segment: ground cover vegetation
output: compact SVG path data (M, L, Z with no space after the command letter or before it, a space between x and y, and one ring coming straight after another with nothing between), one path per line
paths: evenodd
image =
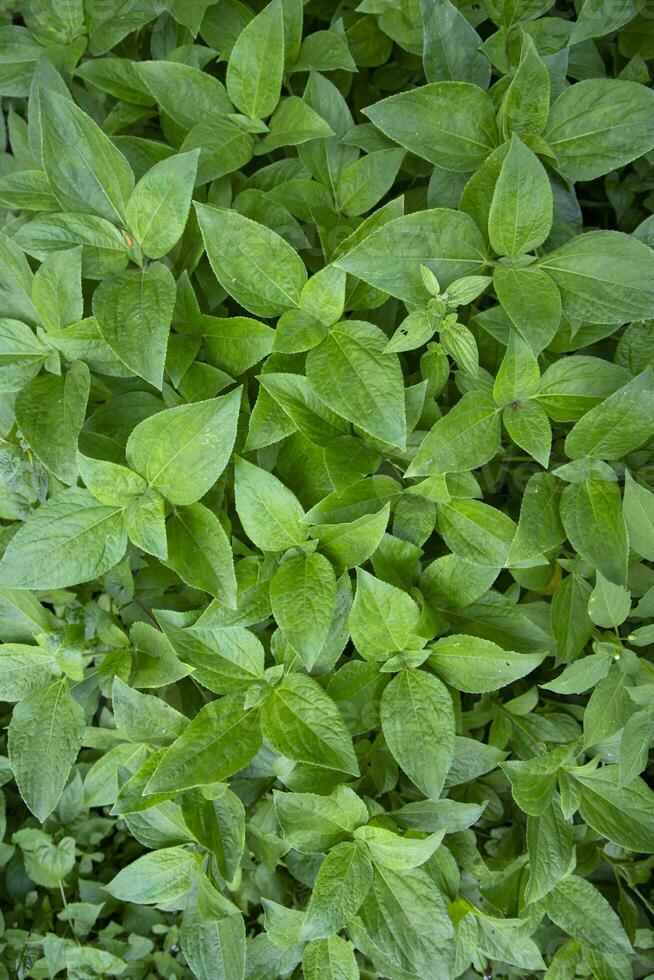
M0 978L253 980L520 978L626 980L654 975L651 875L654 858L654 794L648 784L654 693L654 7L650 0L361 0L271 0L37 0L1 4L0 310Z

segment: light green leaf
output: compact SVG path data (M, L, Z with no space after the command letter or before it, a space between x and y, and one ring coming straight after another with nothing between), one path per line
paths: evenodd
M191 888L199 869L194 853L182 847L170 847L160 849L144 855L120 871L105 887L109 894L123 902L169 906L184 898Z
M242 390L238 388L224 396L164 410L146 418L133 429L127 444L127 458L130 466L144 477L150 487L154 487L173 504L187 505L196 502L210 489L223 471L230 458L234 443Z
M620 493L616 484L599 479L588 479L578 483L570 484L564 489L561 500L561 518L569 540L577 552L588 561L610 581L616 585L626 585L628 550L628 533L622 513Z
M228 95L239 111L251 117L263 119L271 114L279 101L284 63L283 10L280 0L272 0L241 32L231 52L227 68L226 82Z
M581 794L579 806L581 816L594 830L619 846L638 852L654 853L654 795L645 782L639 777L626 786L620 786L618 766L606 766L591 772L575 771L573 775Z
M520 678L524 677L537 668L544 658L545 653L519 653L505 650L488 640L472 636L455 635L439 639L432 647L429 663L448 684L456 689L470 693L479 693L496 690Z
M8 732L8 753L15 780L24 802L41 823L55 808L61 796L82 743L85 725L84 712L70 694L68 681L64 678L31 693L15 707Z
M303 853L316 853L329 850L348 836L359 826L367 822L368 814L365 805L350 788L341 785L325 796L316 794L274 791L275 813L286 840L297 850Z
M328 938L311 941L306 947L303 958L303 974L307 980L358 980L360 974L352 946L338 935L333 935Z
M320 554L316 553L302 557L293 558L281 564L271 579L270 588L270 598L274 616L287 641L300 658L307 670L312 669L329 634L336 606L336 576L329 561Z
M438 799L454 755L454 711L451 698L441 681L422 670L402 670L383 691L381 702L381 721L384 737L393 756L415 785L430 799Z
M501 425L500 414L493 399L483 392L467 392L448 412L437 421L420 444L417 454L406 472L406 476L427 476L455 472L464 472L482 466L496 455L500 447Z
M127 540L120 507L100 504L86 489L70 488L51 498L34 512L9 543L0 566L3 581L13 588L44 589L64 588L94 579L108 571L124 556Z
M494 111L490 97L474 84L447 81L433 83L386 98L364 110L369 119L387 136L413 153L446 170L461 172L473 171L483 162L498 142Z
M161 263L152 263L139 270L121 272L104 279L93 294L93 312L100 334L120 360L130 369L158 388L162 387L170 323L172 318L176 292L175 282L169 269Z
M626 469L623 504L623 511L628 530L630 547L640 555L649 560L654 560L654 493L636 482Z
M455 81L472 83L486 90L490 79L491 66L486 56L479 50L481 38L463 13L449 0L436 0L432 2L425 0L421 5L423 25L423 64L427 82Z
M591 78L570 86L557 98L551 108L545 139L555 153L559 169L570 180L592 180L627 163L654 147L654 125L652 121L654 98L648 88L633 82L615 79Z
M358 776L359 770L350 735L335 703L312 678L300 673L294 673L286 676L282 683L274 689L262 709L261 726L265 738L277 751L291 759Z
M454 499L449 503L439 505L439 525L441 533L449 548L460 557L484 567L500 568L506 565L517 526L506 514L480 501L469 499Z
M166 255L175 245L182 234L188 217L198 161L199 150L195 149L188 152L174 155L158 162L139 180L127 203L126 218L128 228L147 256L156 259Z
M84 422L90 386L89 371L85 363L78 361L73 363L64 376L43 375L29 382L19 393L16 400L16 420L28 445L49 471L65 484L74 485L77 481L77 442Z
M240 457L235 458L235 500L238 516L248 537L263 551L281 551L300 544L306 539L308 528L303 524L304 510L294 494L275 476Z
M232 551L228 537L220 522L211 510L197 502L186 506L178 506L166 523L167 549L167 563L188 585L204 590L231 608L236 608L237 585L234 570Z
M351 421L373 437L393 446L405 448L406 433L403 380L399 362L395 354L384 354L387 338L379 328L363 321L347 320L333 327L321 344L309 352L307 359L307 378L321 400L333 411Z
M423 264L434 273L443 288L459 278L482 273L487 260L483 237L473 220L463 212L444 209L436 209L414 213L393 219L355 245L336 260L336 266L399 299L422 303L429 297L419 269Z
M424 639L416 634L421 613L419 607L407 593L358 567L356 596L349 615L349 627L355 647L365 660L382 661L397 652L410 649L420 649L424 644Z
M90 117L69 99L41 87L40 92L41 145L44 169L54 193L63 210L86 212L98 215L118 224L124 223L127 203L134 186L134 176L126 159Z
M591 883L575 875L571 875L559 883L547 898L546 907L549 918L570 935L591 949L611 955L632 952L632 947L617 915L603 896Z
M147 793L178 792L222 780L247 765L256 754L261 744L261 738L257 709L245 709L243 695L231 694L204 705L182 734L167 750L147 786Z
M514 134L495 186L489 216L489 236L492 247L500 255L515 256L532 251L544 242L549 233L552 221L553 198L548 175L535 154Z
M574 319L616 325L654 315L654 254L646 245L619 232L593 231L574 238L540 261L540 268L548 273L560 290L565 314Z
M531 903L541 900L570 872L574 859L572 825L566 821L557 805L551 804L538 816L529 816L527 822L527 847L529 858L529 878L525 892L525 902Z
M196 205L196 211L206 251L214 273L227 292L243 307L256 315L267 317L276 316L299 305L301 291L307 279L304 263L292 247L274 231L231 210L214 208L206 205Z
M342 212L347 215L360 215L371 209L392 187L405 155L404 151L397 149L387 149L373 152L365 155L345 169L340 175L337 187L337 198Z
M46 330L59 330L82 319L83 315L83 302L81 278L82 256L82 247L77 247L53 253L45 259L35 274L32 289L32 301Z
M21 701L37 689L46 685L62 673L57 658L42 647L17 643L3 643L0 647L0 700L8 702Z
M370 888L373 875L371 860L360 845L344 842L333 848L321 864L307 909L302 935L304 939L314 939L328 938L342 929L358 911Z
M566 454L573 459L588 456L607 460L620 459L649 439L654 432L654 372L648 368L589 411L577 422L566 438L565 447Z

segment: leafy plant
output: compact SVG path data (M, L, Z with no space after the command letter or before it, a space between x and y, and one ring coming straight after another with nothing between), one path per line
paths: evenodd
M0 977L236 980L478 977L654 977L654 794L647 781L654 720L654 177L653 11L647 0L364 0L356 6L321 0L32 0L1 5L0 90L5 151L0 156L0 553Z

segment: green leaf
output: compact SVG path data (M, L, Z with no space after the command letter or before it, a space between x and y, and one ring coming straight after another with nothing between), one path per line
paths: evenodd
M632 947L618 917L602 894L589 882L575 875L571 875L559 883L547 898L546 907L549 918L570 935L590 948L610 955L632 952Z
M127 203L126 218L128 228L147 256L154 259L164 257L174 246L182 235L188 217L198 161L199 149L169 157L156 163L137 183Z
M360 215L371 209L392 187L405 155L402 150L388 149L375 151L365 155L345 169L340 175L337 187L337 198L342 212L347 215Z
M544 659L544 653L518 653L505 650L491 641L476 637L463 635L446 637L438 640L432 647L429 663L442 679L455 689L471 693L480 693L496 690L532 672Z
M345 927L361 906L370 888L373 875L372 864L362 847L354 843L343 842L332 849L321 864L307 908L306 918L302 930L302 938L312 940L330 937Z
M198 324L212 363L234 376L241 375L258 363L272 351L275 333L271 328L256 320L244 317L220 318L201 315Z
M159 698L135 691L122 681L119 677L115 677L112 690L112 703L116 728L122 737L130 741L138 743L144 741L156 746L169 744L179 736L188 725L188 719L174 708Z
M635 481L628 470L626 470L623 503L623 511L629 535L630 548L649 561L654 560L654 493Z
M588 605L589 616L594 623L605 628L614 628L621 625L629 614L631 606L631 593L621 585L616 585L606 580L602 574L598 572L595 586Z
M349 615L349 627L355 647L364 659L382 662L392 654L408 649L420 649L425 641L417 633L421 610L407 593L359 568L357 572L357 587L355 599Z
M523 403L513 403L504 409L502 419L507 432L513 442L524 450L546 468L549 463L552 441L552 434L549 420L544 408L535 402L530 401Z
M261 743L257 708L245 709L243 695L231 694L206 705L200 710L184 731L167 750L147 786L146 793L176 792L220 781L247 765L256 754Z
M349 927L357 946L376 964L379 973L394 971L398 966L413 975L428 976L430 971L446 976L453 972L455 946L453 925L448 912L446 899L432 878L422 868L400 873L376 866L371 890L358 916Z
M156 617L173 649L181 661L192 668L194 679L214 693L225 694L243 691L256 681L263 677L265 653L261 642L255 634L244 628L238 626L225 630L194 625L185 629L184 621L180 624L178 617L182 614L157 609Z
M282 146L298 145L314 139L328 138L335 135L328 123L313 109L307 103L297 96L288 96L279 103L268 125L268 131L258 144L255 151L257 155L268 153Z
M78 361L73 363L64 376L44 375L29 382L19 393L16 399L16 420L28 445L49 471L65 484L74 485L77 481L77 450L78 438L84 422L90 386L89 370L83 362Z
M7 318L0 318L0 391L5 392L16 391L37 375L48 354L48 350L41 342L30 327L19 321Z
M470 217L464 213L445 209L434 209L395 218L373 232L336 259L336 265L365 282L400 299L415 302L425 301L429 296L422 279L420 268L423 264L434 273L443 288L459 278L482 273L486 262L486 251L482 234Z
M500 415L493 399L484 392L467 392L431 429L420 444L417 454L406 472L406 476L430 476L439 474L464 472L482 466L494 457L500 449L501 426Z
M243 307L256 315L267 317L276 316L299 305L301 291L307 279L304 263L291 246L274 231L231 210L214 208L204 205L196 205L196 212L208 258L215 275L226 290Z
M616 484L599 479L588 479L581 482L568 485L563 492L561 500L561 518L568 538L576 551L602 573L606 579L616 585L626 585L628 550L629 545L627 528L622 513L620 493Z
M518 137L514 135L495 186L489 216L489 236L492 247L500 255L515 256L532 251L544 242L549 233L552 221L553 198L548 176L543 166L535 155Z
M588 456L608 460L621 458L639 446L654 434L654 373L648 368L589 411L577 422L566 438L565 447L566 454L573 459Z
M241 32L231 52L227 68L226 82L228 95L238 110L251 117L263 119L270 116L279 101L284 63L283 10L280 0L272 0Z
M93 295L93 312L100 334L120 360L131 370L158 388L162 387L170 323L172 319L176 291L175 282L168 268L160 263L153 263L138 270L120 272L103 280Z
M315 940L307 944L303 958L303 973L307 980L358 980L359 970L352 946L336 934L324 939Z
M272 691L262 710L261 725L264 736L274 749L291 759L358 776L359 769L349 733L335 703L313 679L303 674L296 673L287 675L279 686Z
M144 60L137 64L138 75L157 103L161 112L171 117L175 124L185 130L190 130L195 124L222 117L231 112L233 108L223 85L216 77L193 66L169 60Z
M8 732L8 750L12 771L22 798L29 809L41 823L52 813L61 796L82 743L85 725L84 713L70 693L66 678L34 691L18 704L14 710Z
M625 787L620 785L618 766L613 765L589 772L577 771L572 773L580 791L579 811L582 819L597 832L619 846L635 851L654 853L654 822L652 806L654 795L645 782L638 777Z
M12 539L4 554L0 568L3 580L13 588L44 589L64 588L94 579L108 571L123 557L127 541L120 507L99 504L88 491L71 487L53 497L35 511Z
M572 318L600 323L617 324L652 316L654 311L654 288L651 284L654 267L654 256L647 246L619 232L593 231L573 239L545 257L540 263L540 268L547 272L561 291L564 314Z
M347 423L323 404L304 375L273 373L261 374L258 379L262 387L274 400L302 434L306 438L319 445L323 445L338 437L348 428Z
M390 830L381 827L367 826L358 828L354 833L355 840L363 842L368 850L374 863L400 872L415 868L427 862L441 843L443 833L432 834L425 838L419 839L404 837Z
M10 702L21 701L38 688L43 687L60 675L61 671L57 658L41 647L17 643L3 643L0 647L0 700Z
M200 790L188 792L184 795L182 802L182 812L187 825L201 845L213 854L220 873L226 880L231 881L238 870L243 853L245 842L245 810L239 798L230 790L226 788L217 798L207 799Z
M245 924L243 917L228 900L203 877L197 894L186 906L180 933L180 939L185 958L198 980L242 980L245 974L246 944Z
M231 608L236 608L237 585L234 570L232 551L228 537L219 520L209 509L198 503L194 503L187 506L178 506L166 523L167 551L167 563L188 585L204 590Z
M303 853L316 853L329 850L353 832L359 826L367 822L368 813L364 804L349 787L340 785L327 796L305 793L293 793L274 792L275 813L286 840L297 850Z
M129 538L136 546L153 555L163 560L168 558L168 547L166 537L165 514L165 502L163 498L156 490L151 489L146 491L141 495L130 500L125 511L125 526Z
M529 858L529 878L525 892L525 902L530 903L541 901L570 872L574 863L573 836L572 825L565 820L556 804L551 804L538 816L530 816L527 821L527 846Z
M455 499L449 503L439 505L439 525L441 533L449 548L457 555L480 566L492 568L501 568L507 563L516 529L514 522L501 511L477 500Z
M337 587L335 574L329 561L320 554L314 554L290 559L279 566L270 582L270 598L274 616L287 641L300 658L307 670L312 669L329 634L336 606Z
M423 64L427 82L451 81L468 82L486 90L490 79L491 66L486 56L479 50L481 38L462 12L449 0L437 0L434 4L425 1L421 5L423 25Z
M560 324L562 307L561 296L556 284L540 269L534 266L528 266L524 268L499 266L494 270L493 284L498 299L516 330L537 355L550 344Z
M436 678L420 670L404 670L385 688L381 701L381 724L384 737L393 756L415 785L430 799L438 799L454 755L454 712L451 699L444 685Z
M131 432L127 445L127 456L130 466L144 477L150 487L154 487L173 504L186 505L194 503L207 493L223 471L230 458L235 440L241 393L240 387L224 396L160 411L139 423Z
M619 366L595 357L580 355L571 355L553 362L543 373L537 399L552 419L558 422L575 421L631 379Z
M494 110L489 96L473 83L446 81L433 83L386 98L364 110L369 119L387 136L413 153L446 170L461 172L473 171L482 163L496 145L497 135Z
M558 693L566 695L571 694L581 694L593 687L606 676L611 665L611 660L609 655L605 653L598 653L588 655L568 665L560 675L554 680L542 685L543 688ZM570 576L566 581L574 581L574 577Z
M40 91L41 147L44 169L55 196L63 210L86 212L98 215L118 224L124 224L127 203L134 186L134 176L126 159L90 117L67 98L43 88Z
M551 82L547 67L540 56L533 39L525 31L519 64L506 90L500 106L499 117L503 131L508 136L513 133L523 138L533 134L542 134L549 118Z
M307 378L319 397L331 410L348 419L375 438L390 445L404 448L406 436L404 392L401 369L396 355L383 353L387 339L381 330L372 324L356 320L349 320L335 325L321 344L309 352L307 359Z
M592 180L627 163L654 147L654 130L652 122L652 110L654 99L648 89L633 82L613 79L591 78L570 86L556 99L551 108L545 139L555 153L559 170L570 180Z
M54 253L45 259L35 274L32 286L32 301L46 330L51 331L61 329L82 319L83 313L83 302L81 278L82 258L82 247L77 247Z
M306 539L308 528L303 524L304 510L294 494L275 476L240 457L235 458L235 502L238 515L244 530L253 543L263 551L282 551L300 544Z
M181 847L169 847L157 850L142 856L120 871L105 887L109 894L121 901L145 904L161 904L165 906L184 898L190 890L198 870L196 858L192 852Z

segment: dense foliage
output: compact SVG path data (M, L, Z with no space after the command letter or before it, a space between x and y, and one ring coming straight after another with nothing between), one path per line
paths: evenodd
M8 150L0 155L0 784L0 977L236 980L490 977L621 980L654 974L650 887L654 850L654 794L647 784L648 755L654 736L654 165L654 10L650 0L308 0L8 0L0 13L0 90Z

